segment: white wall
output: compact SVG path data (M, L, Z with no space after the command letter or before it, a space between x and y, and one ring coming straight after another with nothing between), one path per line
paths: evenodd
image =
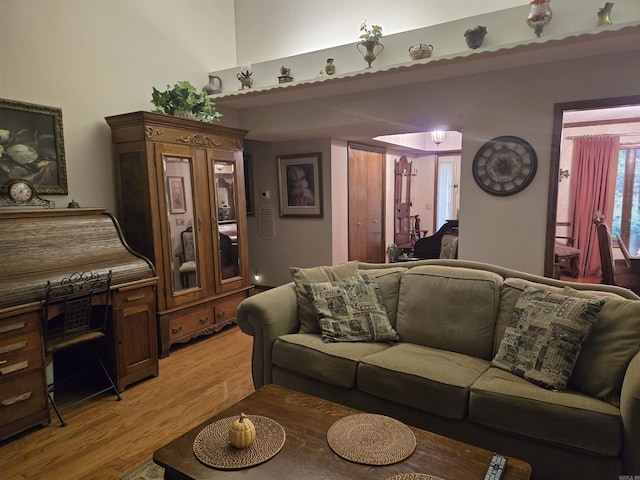
M524 23L529 2L397 1L342 1L337 4L307 0L70 0L3 0L0 21L0 91L1 97L62 108L70 195L50 197L62 208L74 197L82 206L104 206L115 212L112 148L105 116L139 110L151 110L150 89L185 79L199 86L207 83L207 72L230 68L245 60L279 57L316 48L354 42L362 20L383 25L386 34L427 25L438 8L476 8L476 3L504 8L520 6ZM258 134L298 132L337 122L346 127L389 119L405 126L418 127L438 122L462 126L463 142L460 220L470 239L460 243L460 257L493 262L541 274L542 268L553 105L557 102L637 94L640 81L640 59L635 51L633 56L620 54L429 82L396 91L392 89L331 99L337 106L319 100L239 112L226 110L222 125L246 127ZM328 263L343 246L331 244L345 232L332 232L330 218L333 189L345 187L338 182L330 186L331 168L325 168L325 220L277 219L278 249L273 241L253 244L256 222L250 222L253 258L265 264L261 271L281 271L283 265ZM541 163L535 180L524 192L508 199L488 196L475 186L469 169L474 153L486 139L505 134L519 135L534 144ZM254 177L258 192L262 174L273 183L276 154L322 151L325 163L341 148L335 139L263 144L265 162ZM552 4L554 19L548 31L595 23L595 12L604 3L600 0L568 0ZM638 0L619 0L611 12L615 23L640 18ZM503 33L491 29L486 41ZM263 281L270 286L282 282L280 278ZM505 26L504 30L522 28L519 23ZM277 192L272 191L272 201L277 201Z
M329 139L293 142L268 143L245 141L245 151L252 156L254 190L256 210L263 204L270 204L275 214L275 235L273 239L263 239L258 234L258 220L256 215L249 218L248 225L250 241L250 270L252 274L258 269L261 277L259 284L272 286L290 282L289 266L307 267L331 263L332 255L332 225L333 209L346 209L346 203L342 205L332 205L332 186L331 177L332 145ZM322 159L321 172L322 176L324 213L322 218L313 218L279 217L279 196L277 174L277 157L283 155L317 153L321 153ZM270 198L261 198L261 191L269 191ZM346 260L339 257L338 262Z
M62 108L69 196L50 196L58 208L64 208L72 198L84 206L106 207L115 213L114 177L110 131L104 120L104 116L154 108L150 102L152 87L162 88L179 80L188 80L200 88L208 82L207 71L232 66L235 62L234 0L119 0L98 1L74 0L1 0L0 25L0 97L14 100ZM233 125L235 115L225 117L223 124Z
M464 0L302 0L235 0L236 22L237 65L241 65L249 61L257 62L309 52L334 46L357 42L360 34L359 28L361 23L366 20L368 26L375 24L383 26L383 33L387 35L516 6L528 5L529 1L515 0L491 0L483 2Z
M259 108L243 114L243 126L253 132L312 130L333 120L339 111L340 123L347 128L364 120L382 117L396 119L407 125L417 125L429 118L454 118L463 133L461 168L460 222L462 235L468 235L460 243L460 258L493 263L533 273L543 274L549 172L554 103L637 94L637 86L640 82L640 56L621 54L549 63L416 84L409 89L385 89L372 92L334 97L331 102L310 100ZM514 135L524 138L534 146L539 159L538 172L532 183L520 194L504 198L488 195L475 186L470 167L475 153L485 141L500 135ZM341 185L334 182L332 189L346 188L346 177ZM312 111L313 115L303 114Z

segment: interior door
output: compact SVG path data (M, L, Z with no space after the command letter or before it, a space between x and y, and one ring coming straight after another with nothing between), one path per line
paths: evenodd
M349 260L357 260L366 262L381 263L385 261L385 249L384 240L385 236L384 215L385 181L385 156L384 151L371 147L350 145L348 153L348 179L349 255Z

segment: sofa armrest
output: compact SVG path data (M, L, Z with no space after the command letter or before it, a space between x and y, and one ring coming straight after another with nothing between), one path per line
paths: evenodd
M292 281L291 283L271 289L245 299L239 306L237 312L237 322L240 328L244 333L253 336L252 367L253 381L256 388L272 382L272 356L273 344L278 336L293 333L297 333L299 329L298 306L295 287Z
M640 474L640 352L634 356L629 365L625 374L621 394L620 409L623 422L623 448L624 474L635 475Z

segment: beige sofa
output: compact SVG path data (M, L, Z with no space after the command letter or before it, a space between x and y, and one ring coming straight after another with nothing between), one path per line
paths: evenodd
M252 369L256 388L271 382L367 411L388 415L412 425L527 461L532 465L532 479L571 479L618 480L620 475L640 475L640 297L627 290L616 287L563 282L477 262L453 260L425 260L401 264L370 264L350 262L339 266L294 271L294 282L260 293L243 301L238 310L238 323L242 331L254 337ZM491 363L506 351L502 341L505 331L513 332L512 318L527 290L583 298L599 306L595 321L585 339L565 390L553 391ZM390 323L399 336L399 342L323 342L317 326L309 323L310 302L303 284L347 278L356 272L374 278Z

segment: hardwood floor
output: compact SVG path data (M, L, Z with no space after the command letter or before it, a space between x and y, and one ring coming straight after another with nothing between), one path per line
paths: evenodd
M44 479L63 480L116 480L152 456L154 451L254 391L250 370L252 338L242 333L236 325L209 337L203 337L184 345L175 346L168 357L160 360L160 372L158 377L147 379L129 387L122 394L123 400L118 402L112 394L106 394L62 411L68 425L62 429L52 409L52 423L44 428L32 429L26 433L0 443L0 477L5 480Z

